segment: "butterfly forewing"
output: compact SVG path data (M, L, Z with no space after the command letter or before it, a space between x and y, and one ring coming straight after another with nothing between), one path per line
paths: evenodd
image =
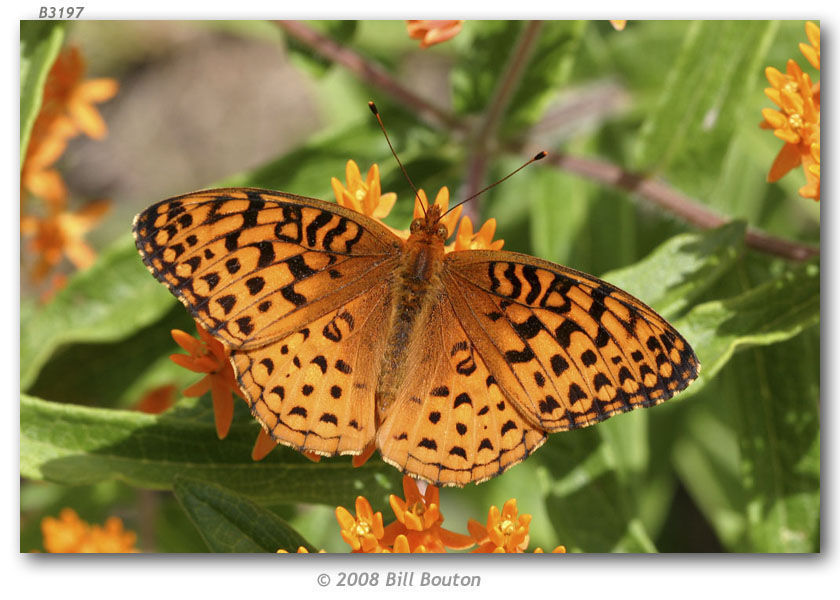
M209 332L226 342L242 391L252 411L278 442L303 450L326 454L359 454L372 440L375 432L373 392L378 364L368 358L381 350L381 333L387 314L389 274L393 271L402 242L380 223L337 205L313 199L260 190L236 188L199 192L163 201L137 216L134 227L137 247L148 269L177 297Z
M446 290L456 314L506 394L531 421L550 432L594 424L614 414L663 402L687 386L697 375L699 363L683 337L651 309L622 290L593 277L525 255L508 252L474 251L449 253L446 258Z
M206 329L234 348L261 345L294 332L300 324L313 321L364 292L391 270L402 242L380 224L357 213L323 201L259 190L238 188L199 192L163 201L138 215L134 227L137 248L153 275L167 286Z

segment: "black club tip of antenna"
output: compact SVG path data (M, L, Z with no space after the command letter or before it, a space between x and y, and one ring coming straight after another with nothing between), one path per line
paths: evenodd
M374 102L373 101L369 101L368 104L370 109L374 115L378 115L379 114Z

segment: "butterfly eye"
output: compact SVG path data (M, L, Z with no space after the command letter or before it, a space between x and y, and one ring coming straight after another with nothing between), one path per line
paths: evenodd
M410 226L410 232L413 233L417 233L422 227L422 219L417 218L413 220Z
M441 224L442 225L439 225L436 232L439 237L445 241L449 236L448 229L446 226Z

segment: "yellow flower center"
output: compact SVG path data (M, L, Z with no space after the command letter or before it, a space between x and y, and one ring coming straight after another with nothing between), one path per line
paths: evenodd
M796 81L789 80L782 89L787 91L792 94L797 94L799 90L798 85Z
M801 115L797 113L789 115L788 121L790 126L793 130L798 132L804 125L804 121Z
M425 506L422 501L418 501L408 510L419 517L425 513Z
M505 520L500 523L500 530L503 535L507 538L513 534L515 530L515 523L509 520Z
M366 196L367 194L367 190L363 183L363 186L356 190L355 195L355 196L358 201L362 201Z
M354 533L359 537L363 537L371 532L371 526L367 522L361 521L363 522L358 522L354 528Z

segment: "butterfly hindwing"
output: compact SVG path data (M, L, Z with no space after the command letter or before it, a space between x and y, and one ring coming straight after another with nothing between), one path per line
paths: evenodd
M449 302L443 297L430 314L422 347L410 350L413 355L420 354L421 358L380 427L377 439L383 458L400 469L438 485L464 485L470 482L480 482L497 475L523 460L545 441L545 432L522 413L504 396L487 366L470 341L470 336L464 331Z
M154 276L168 287L208 331L221 338L231 348L257 346L292 333L302 324L313 321L369 289L392 269L402 242L378 222L340 206L314 199L246 188L210 190L173 198L152 206L137 217L134 226L136 244L145 263Z
M309 451L324 455L345 454L358 454L373 441L375 433L374 398L379 362L370 358L383 353L384 338L381 334L389 309L388 281L383 280L345 305L302 327L292 334L261 347L232 351L232 360L243 392L254 414L270 433L273 439L301 451Z
M548 432L587 426L619 413L663 402L687 386L697 375L700 366L693 352L682 336L654 311L624 291L588 275L525 255L498 251L451 252L446 258L446 290L458 317L505 392L526 416Z

